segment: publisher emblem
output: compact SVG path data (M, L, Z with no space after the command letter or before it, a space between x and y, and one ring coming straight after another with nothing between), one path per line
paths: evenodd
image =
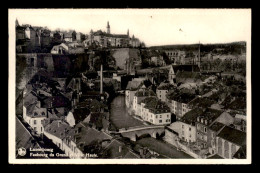
M23 156L26 154L26 149L22 147L18 149L18 155Z

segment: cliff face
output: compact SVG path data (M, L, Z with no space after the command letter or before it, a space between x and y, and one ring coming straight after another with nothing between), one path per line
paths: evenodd
M116 62L116 67L117 65L120 69L125 70L129 73L133 72L134 71L136 66L141 65L141 60L140 51L137 49L123 48L121 49L116 49L111 51L111 54L113 58L114 58Z

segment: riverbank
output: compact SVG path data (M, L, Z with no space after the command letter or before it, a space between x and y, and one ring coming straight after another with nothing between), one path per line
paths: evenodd
M127 108L125 104L125 97L124 95L120 95L118 94L113 100L109 106L110 111L110 115L109 119L111 124L111 132L113 128L115 131L122 128L126 128L143 125L143 122L135 118L128 113Z

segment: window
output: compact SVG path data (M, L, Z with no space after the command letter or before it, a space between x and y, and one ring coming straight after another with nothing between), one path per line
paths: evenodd
M184 125L182 125L182 128L184 128Z
M162 115L160 115L160 118L162 118Z
M162 123L162 120L159 120L159 123Z
M204 128L204 132L206 133L207 132L207 128L205 126Z
M33 131L37 131L37 128L36 127L32 128L35 130Z
M191 131L191 127L189 127L189 131Z
M169 118L169 115L167 115L167 118Z
M34 124L37 124L37 120L34 120Z
M34 58L31 58L30 65L31 66L33 67L34 65Z
M158 115L156 115L156 118L158 118Z

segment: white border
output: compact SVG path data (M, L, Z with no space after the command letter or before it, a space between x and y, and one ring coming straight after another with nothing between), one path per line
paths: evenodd
M9 39L9 63L8 86L8 128L9 142L8 140L9 162L11 164L251 164L251 124L251 29L250 32L250 37L246 39L247 45L247 61L246 65L247 69L246 77L247 87L247 159L182 159L88 159L84 160L80 159L63 159L65 160L57 159L16 159L15 156L15 61L15 19L16 21L15 15L17 11L21 11L21 9L18 10L14 9L8 9L8 23L9 31L8 35ZM169 13L171 9L160 10L156 9L130 9L132 10L124 9L119 10L101 9L91 9L91 13L95 12L98 13L106 14L109 12L117 12L122 10L131 12L132 13L138 12L138 14L147 12L147 10L157 10L158 12ZM251 9L246 9L250 15L251 16ZM37 13L40 12L45 9L37 9ZM181 9L177 9L181 14ZM188 9L183 9L184 13ZM193 8L194 13L199 9L194 10ZM72 9L65 9L68 10L74 10ZM251 18L250 19L250 26L251 24ZM29 10L28 8L23 10ZM29 9L32 10L36 10L36 9Z

